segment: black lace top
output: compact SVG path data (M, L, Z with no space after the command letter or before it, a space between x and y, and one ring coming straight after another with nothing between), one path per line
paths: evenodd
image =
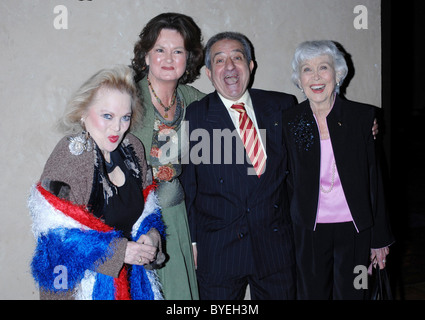
M100 218L108 225L118 230L123 232L123 236L129 239L131 238L131 229L134 224L142 214L144 207L144 201L141 177L137 173L134 166L137 162L132 159L135 155L124 147L120 147L111 153L111 162L102 161L103 165L99 165L99 174L94 176L97 178L97 191L92 192L92 199L97 198L97 201L90 203L102 203L102 205L98 205L93 209L94 214ZM122 170L125 176L125 182L122 186L118 187L112 184L109 179L108 174L114 170L117 166Z

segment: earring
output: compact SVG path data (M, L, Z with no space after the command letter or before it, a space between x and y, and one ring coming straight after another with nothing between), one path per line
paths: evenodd
M304 93L304 91L301 85L301 81L298 80L298 83L294 84L297 85L295 86L299 88L302 93Z
M340 84L341 80L342 79L336 78L336 86L339 87L340 87L341 83Z

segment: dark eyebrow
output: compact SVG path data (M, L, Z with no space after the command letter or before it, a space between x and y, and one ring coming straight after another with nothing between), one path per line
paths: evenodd
M215 57L221 54L223 54L223 52L218 52L214 54L212 58L214 59Z
M240 49L234 49L236 50L232 50L232 52L237 52L241 53L244 57L246 57L244 51ZM214 54L213 59L217 56L221 54L223 54L223 52L218 52Z
M231 52L237 52L241 53L244 57L246 56L244 51L240 49L236 49Z

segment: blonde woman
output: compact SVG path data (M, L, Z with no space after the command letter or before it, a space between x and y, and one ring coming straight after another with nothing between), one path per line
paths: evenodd
M141 110L132 70L124 65L99 71L79 88L69 103L61 123L67 135L59 141L46 163L40 179L32 188L29 203L30 212L33 219L33 231L37 241L37 245L31 266L33 276L40 289L41 299L162 299L160 284L153 268L164 260L160 249L164 230L159 206L149 178L143 145L136 137L128 133L131 126L136 124Z

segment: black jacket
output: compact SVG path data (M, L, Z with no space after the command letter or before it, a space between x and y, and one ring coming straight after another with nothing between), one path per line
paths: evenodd
M372 128L375 115L375 107L342 99L338 95L333 108L327 117L327 123L335 159L345 196L353 218L359 232L372 227L372 248L381 248L390 244L394 241L385 207L384 193L381 174L375 151L375 141L372 134ZM306 228L313 230L316 219L319 193L320 177L320 140L319 131L308 100L288 110L284 114L285 123L284 130L285 144L288 152L289 164L289 176L291 200L290 209L293 222Z
M190 147L191 158L188 165L184 165L181 178L184 189L192 240L197 242L198 252L198 272L214 274L237 275L255 272L261 277L274 273L294 264L293 244L286 188L286 153L283 146L283 110L295 105L293 97L283 93L251 89L250 94L259 128L265 130L266 134L262 141L266 146L267 159L265 171L260 177L248 174L251 164L247 162L242 141L236 133L231 144L214 140L220 132L235 132L236 129L224 105L216 92L208 95L203 99L189 106L186 115L191 136ZM204 160L197 165L193 160L201 152ZM240 145L242 145L242 163L240 159ZM203 142L204 149L197 149ZM210 144L205 144L209 138Z

